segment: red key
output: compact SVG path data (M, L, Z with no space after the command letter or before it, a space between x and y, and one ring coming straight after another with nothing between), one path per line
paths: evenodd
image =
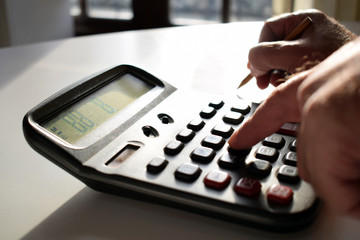
M293 196L293 190L290 188L286 186L275 184L269 188L269 189L267 193L267 200L271 203L276 203L282 205L288 205L292 202Z
M297 123L285 123L278 131L278 133L291 136L296 136L298 131L299 131L300 125Z
M221 190L227 187L229 184L231 180L231 178L229 174L225 172L217 170L213 170L213 171L206 175L206 176L204 179L204 183L207 187L219 190Z
M244 177L243 177L236 183L234 189L237 194L243 195L251 197L255 197L256 196L260 193L261 189L261 184L258 180L250 178Z

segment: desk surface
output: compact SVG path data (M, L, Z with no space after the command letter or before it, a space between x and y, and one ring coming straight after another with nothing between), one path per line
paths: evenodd
M32 150L25 141L21 126L23 116L28 110L53 93L73 82L101 70L120 64L131 64L144 69L179 88L193 88L208 92L223 94L236 94L236 87L241 79L248 73L246 67L248 49L257 42L262 23L251 22L220 25L213 25L128 32L76 38L4 49L0 49L0 109L4 110L1 115L0 136L0 180L1 185L0 210L0 239L67 239L141 239L145 238L169 239L181 239L185 237L200 239L252 239L267 238L286 239L290 236L265 232L153 204L95 192ZM330 213L325 207L321 211L313 226L291 235L292 239L354 239L360 235L360 222L351 219L338 217ZM248 99L257 101L267 96L270 90L264 91L258 90L253 82L243 88L240 94Z

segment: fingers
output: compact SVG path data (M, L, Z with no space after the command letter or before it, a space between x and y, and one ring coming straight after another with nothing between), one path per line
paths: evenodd
M268 87L269 83L270 83L275 86L277 86L285 81L285 72L278 70L274 70L262 76L256 78L257 80L257 84L260 89L264 89Z
M270 71L276 69L284 71L290 73L295 73L297 68L302 65L309 60L310 53L311 51L305 43L304 45L302 40L297 40L295 41L287 41L269 42L265 42L261 43L254 47L249 51L249 68L253 76L258 77L262 76L266 74Z
M300 114L298 108L296 95L298 86L306 78L307 72L296 76L290 79L285 83L276 88L270 96L261 104L252 117L247 120L230 138L228 142L230 147L236 149L243 149L251 147L266 137L277 131L285 122L296 122L300 120Z
M314 9L310 9L305 11L299 11L291 13L283 14L279 16L268 19L265 23L259 37L259 42L266 42L277 41L285 39L306 17L312 17L320 15L324 15L319 11Z

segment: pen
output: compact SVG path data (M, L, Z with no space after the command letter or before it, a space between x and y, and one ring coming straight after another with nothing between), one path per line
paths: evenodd
M312 22L311 18L310 17L306 17L289 35L288 34L284 40L293 40L307 28ZM250 72L245 78L244 78L238 87L239 88L243 86L249 82L253 77Z

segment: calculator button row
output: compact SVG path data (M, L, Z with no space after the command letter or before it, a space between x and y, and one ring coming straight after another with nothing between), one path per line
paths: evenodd
M273 203L286 206L290 204L292 202L293 198L293 190L289 187L282 185L276 184L274 184L267 190L266 197L269 203ZM246 177L245 177L243 178L242 178L235 184L234 189L237 194L244 196L250 197L254 197L258 196L261 191L261 184L258 180Z
M274 184L267 190L267 198L268 202L283 205L288 205L291 203L293 196L293 192L291 188L282 185ZM262 186L259 180L247 177L243 177L236 182L234 186L234 191L239 195L250 197L255 197L259 195ZM226 172L219 170L213 170L204 177L203 181L206 187L218 190L222 190L228 187L231 181L231 176ZM202 172L201 168L198 165L189 163L184 163L177 168L174 174L176 179L186 182L193 182L198 179ZM155 157L148 163L147 168L148 172L156 174L163 171L168 164L168 160L162 157ZM297 169L293 167L284 165L279 169L278 178L286 178L286 181L298 181L300 180L297 174Z

